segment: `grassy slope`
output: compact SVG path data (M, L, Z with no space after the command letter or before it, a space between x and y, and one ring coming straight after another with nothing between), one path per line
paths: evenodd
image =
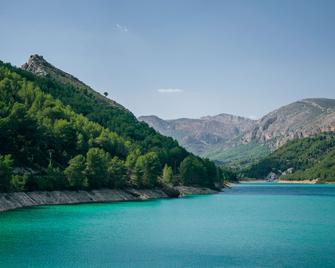
M217 160L225 165L227 165L234 169L244 167L249 164L258 160L270 154L270 150L266 145L255 142L251 142L246 144L239 144L234 147L223 149L214 149L206 154L205 156L213 160Z

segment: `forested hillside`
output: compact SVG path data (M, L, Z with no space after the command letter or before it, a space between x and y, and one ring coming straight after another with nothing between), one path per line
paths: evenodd
M242 176L253 178L257 178L261 179L266 177L271 171L279 175L281 179L295 180L312 179L318 179L321 181L335 181L335 132L330 132L307 138L297 139L289 142L278 149L265 158L244 171Z
M0 191L50 190L61 189L93 189L106 187L113 188L131 187L150 188L157 186L163 181L168 183L214 187L215 182L222 180L222 172L210 161L194 156L181 147L173 139L162 136L144 123L138 122L134 115L121 106L94 91L78 80L74 83L75 78L63 72L56 75L40 68L42 76L0 62ZM171 171L163 173L163 166ZM57 73L61 70L53 69Z

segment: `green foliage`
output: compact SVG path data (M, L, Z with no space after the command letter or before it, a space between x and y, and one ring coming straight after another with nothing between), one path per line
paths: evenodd
M153 187L157 185L157 178L161 173L164 162L170 167L168 173L174 173L178 177L180 163L191 155L174 140L161 135L144 123L138 122L134 115L125 109L100 95L76 80L71 80L52 75L40 77L33 74L0 62L0 155L0 191L21 190L19 189L34 190L89 189L106 187L115 188L130 186L134 183L138 187ZM193 164L201 166L199 174L195 174L195 178L186 178L187 184L211 185L218 176L214 176L214 163L197 157ZM29 176L23 173L12 178L14 166L19 170L28 170Z
M59 190L66 189L68 186L68 182L63 171L58 167L54 167L50 164L48 167L46 175L39 180L43 181L43 186L41 185L40 184L39 189L44 190Z
M57 75L51 75L47 77L41 77L20 69L16 69L10 66L6 67L14 71L27 80L33 82L45 93L52 95L56 99L60 100L64 104L69 106L75 112L83 115L91 121L97 123L127 140L139 147L141 151L145 153L151 151L157 152L161 162L167 162L169 165L178 167L180 163L188 154L184 148L180 147L176 141L171 138L163 136L143 122L139 122L134 115L122 107L117 105L110 100L100 95L87 86L80 83L76 80L65 79ZM124 152L118 152L118 157L120 154L127 155ZM121 151L126 150L122 145ZM112 154L111 150L105 150Z
M96 148L92 148L87 152L86 159L86 174L88 178L88 181L90 188L101 188L107 185L108 175L109 177L108 171L108 167L110 159L110 155L102 149Z
M229 181L233 182L238 180L236 172L229 168L225 167L221 167L220 169L221 177L222 175L221 180L222 182L222 178L224 181Z
M128 183L127 168L124 162L117 157L113 157L110 161L109 163L108 170L108 181L107 186L111 188L121 188L126 187Z
M335 162L335 133L329 132L331 133L320 134L314 137L304 138L291 141L286 144L265 158L244 171L243 175L248 177L259 178L265 178L269 172L273 171L278 174L284 174L280 177L283 179L292 179L296 180L307 179L319 179L324 181L335 180L334 172ZM292 169L293 172L287 172L288 169Z
M11 174L12 174L13 161L11 155L0 155L0 191L8 191L10 187Z
M233 147L227 148L218 148L216 147L209 151L205 156L211 159L214 159L224 165L234 169L240 169L246 167L252 163L269 155L270 154L270 150L267 145L257 142L253 141L245 144L239 144Z
M166 164L165 165L163 169L162 177L162 181L167 184L168 184L172 183L173 179L173 171L171 167Z
M26 189L27 184L28 180L28 175L14 175L11 177L11 181L10 183L12 187L13 190L18 192L23 191L27 190Z
M126 163L125 163L129 170L133 170L135 168L136 162L138 158L141 154L140 150L138 149L135 150L130 152L126 159Z
M78 155L69 161L69 165L65 170L64 172L68 181L69 185L72 189L84 189L88 187L88 181L85 173L86 167L85 161L86 162L84 155Z
M135 169L135 177L134 182L137 187L141 187L148 188L154 187L157 183L158 176L160 175L161 169L161 165L159 161L159 159L156 153L154 152L150 152L146 154L138 157L136 162Z
M116 134L112 132L107 131L103 131L94 141L94 145L112 154L113 155L118 155L123 158L127 157L128 151L128 144Z
M197 186L215 188L215 183L222 184L224 180L223 174L221 168L216 167L214 163L208 159L202 159L196 156L190 155L183 160L181 164L179 169L183 184L188 185L195 185Z

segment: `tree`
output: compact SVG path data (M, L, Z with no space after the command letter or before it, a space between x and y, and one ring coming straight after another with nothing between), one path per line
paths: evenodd
M98 188L107 187L108 173L108 167L110 159L110 155L103 150L104 149L96 148L92 148L87 152L86 159L86 172L88 180L89 186L91 188Z
M112 188L121 188L126 186L127 184L127 169L124 162L117 157L113 157L111 161L109 162L108 171L109 176L107 185Z
M219 178L220 174L219 174L216 166L213 162L208 159L203 159L202 161L203 165L205 168L205 175L203 179L202 177L201 185L204 186L209 187L213 187L215 183L215 182L219 182Z
M57 148L59 151L63 151L65 149L71 153L71 152L75 150L77 146L76 141L77 143L77 134L75 129L72 123L68 121L63 119L60 119L55 121L53 128L53 132L55 133L57 143L56 144Z
M104 92L104 96L107 97L108 96L108 92Z
M163 169L162 180L162 181L167 184L171 183L173 178L173 174L172 167L171 167L166 164L165 165Z
M205 168L199 158L198 158L194 156L188 156L181 162L179 170L180 170L180 174L183 182L186 185L196 185L200 186L203 184L202 180L205 179L206 173L205 175L206 171Z
M159 161L159 159L156 153L154 152L150 152L146 154L139 157L138 158L136 162L135 169L135 185L138 187L150 188L155 186L157 183L157 179L161 171L161 165Z
M127 151L126 145L124 140L120 138L117 134L106 131L102 131L100 135L93 141L95 146L100 148L113 155L116 155L120 157L126 157L128 152Z
M69 161L69 165L68 166L65 170L64 172L67 178L69 185L72 189L83 189L88 187L88 181L85 172L86 165L85 164L85 157L82 155L77 155Z
M45 180L44 186L45 190L61 190L67 188L68 184L68 181L67 181L63 171L59 168L58 167L54 167L50 164L49 163L46 176L44 176L44 182Z
M140 150L138 149L134 149L136 150L131 151L128 155L126 159L126 163L125 161L126 166L129 170L133 170L135 168L136 162L138 158L141 154Z
M0 191L8 191L10 188L10 183L12 171L13 164L13 160L11 156L12 155L0 155Z
M11 186L14 191L24 191L26 190L26 186L28 181L28 175L13 175L11 178Z

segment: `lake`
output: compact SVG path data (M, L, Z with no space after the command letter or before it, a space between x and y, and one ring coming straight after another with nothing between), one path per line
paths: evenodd
M50 206L35 207L0 213L0 267L335 267L335 185L299 185L266 183L268 184L240 184L217 195L194 196L177 199L166 199L138 202Z

